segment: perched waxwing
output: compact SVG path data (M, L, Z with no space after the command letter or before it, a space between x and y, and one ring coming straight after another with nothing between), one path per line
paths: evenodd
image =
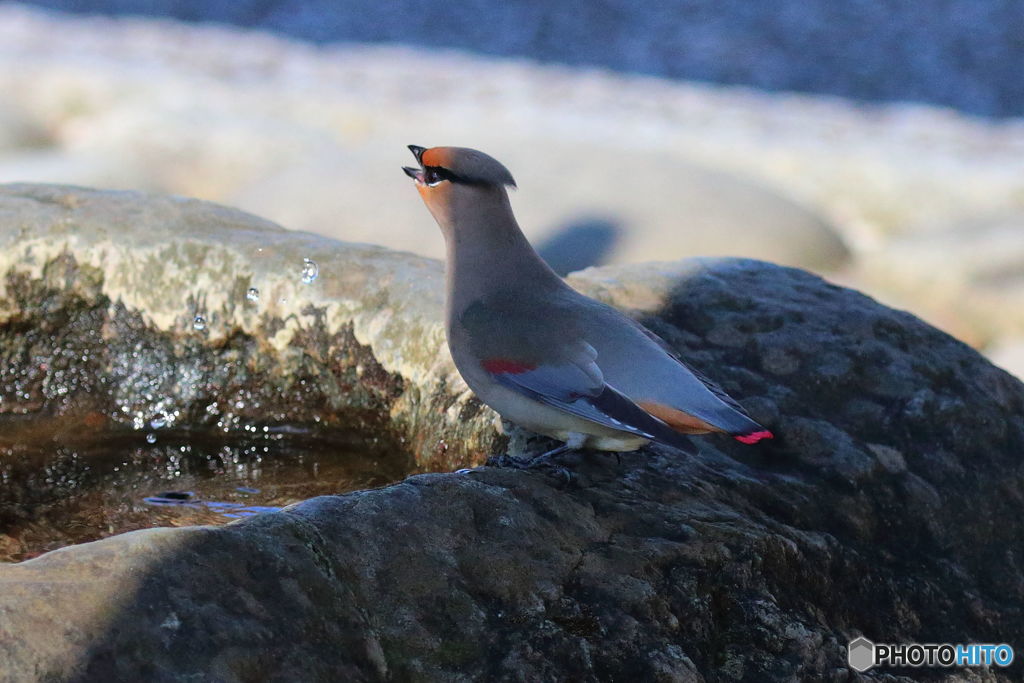
M674 355L656 335L611 307L578 293L557 276L527 241L513 215L506 188L515 185L512 175L499 161L477 150L455 147L410 147L419 167L402 169L414 179L419 193L441 229L446 242L446 334L452 358L465 381L482 401L515 424L565 442L557 451L584 448L630 452L654 440L693 454L695 447L685 435L721 432L749 444L773 436L733 399Z

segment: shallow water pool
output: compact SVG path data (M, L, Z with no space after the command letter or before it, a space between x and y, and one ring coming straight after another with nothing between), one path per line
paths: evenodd
M0 562L22 561L57 548L141 528L225 523L260 512L269 511L312 497L384 485L401 479L413 469L411 460L400 455L398 449L355 437L324 438L277 427L251 439L232 439L170 431L116 435L84 434L56 439L43 437L48 430L13 430L0 437Z

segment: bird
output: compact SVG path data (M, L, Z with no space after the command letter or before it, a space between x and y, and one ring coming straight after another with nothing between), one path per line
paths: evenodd
M736 400L685 362L658 336L624 314L573 289L538 255L517 224L506 188L517 188L510 170L488 154L466 147L408 145L418 165L404 168L440 229L446 242L445 294L445 329L449 349L457 370L477 397L508 421L563 443L537 459L582 449L630 453L654 441L694 456L698 451L689 436L723 432L748 445L773 437L773 433L752 418Z

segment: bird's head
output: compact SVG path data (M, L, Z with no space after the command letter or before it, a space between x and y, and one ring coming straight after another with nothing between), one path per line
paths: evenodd
M419 168L403 167L403 171L415 181L417 189L429 209L444 230L468 214L483 210L497 202L507 207L506 186L516 187L515 182L510 172L493 157L473 149L457 147L439 147L427 148L409 144L410 150L416 158Z

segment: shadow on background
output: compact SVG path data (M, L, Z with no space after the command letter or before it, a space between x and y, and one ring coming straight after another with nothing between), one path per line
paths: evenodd
M1019 78L1019 65L1024 62L1024 42L1019 39L1024 20L1024 4L999 0L926 0L899 3L835 2L831 0L765 0L761 2L697 0L636 4L607 0L580 3L563 0L521 0L517 2L460 2L288 0L35 0L32 4L71 12L163 16L190 21L210 21L263 29L314 42L401 43L568 64L760 88L830 94L871 101L916 101L948 106L977 114L999 116L1024 115L1024 79Z
M610 220L601 218L587 218L569 224L557 230L536 247L538 253L558 275L563 277L572 272L592 266L602 265L608 262L622 235L622 228Z

